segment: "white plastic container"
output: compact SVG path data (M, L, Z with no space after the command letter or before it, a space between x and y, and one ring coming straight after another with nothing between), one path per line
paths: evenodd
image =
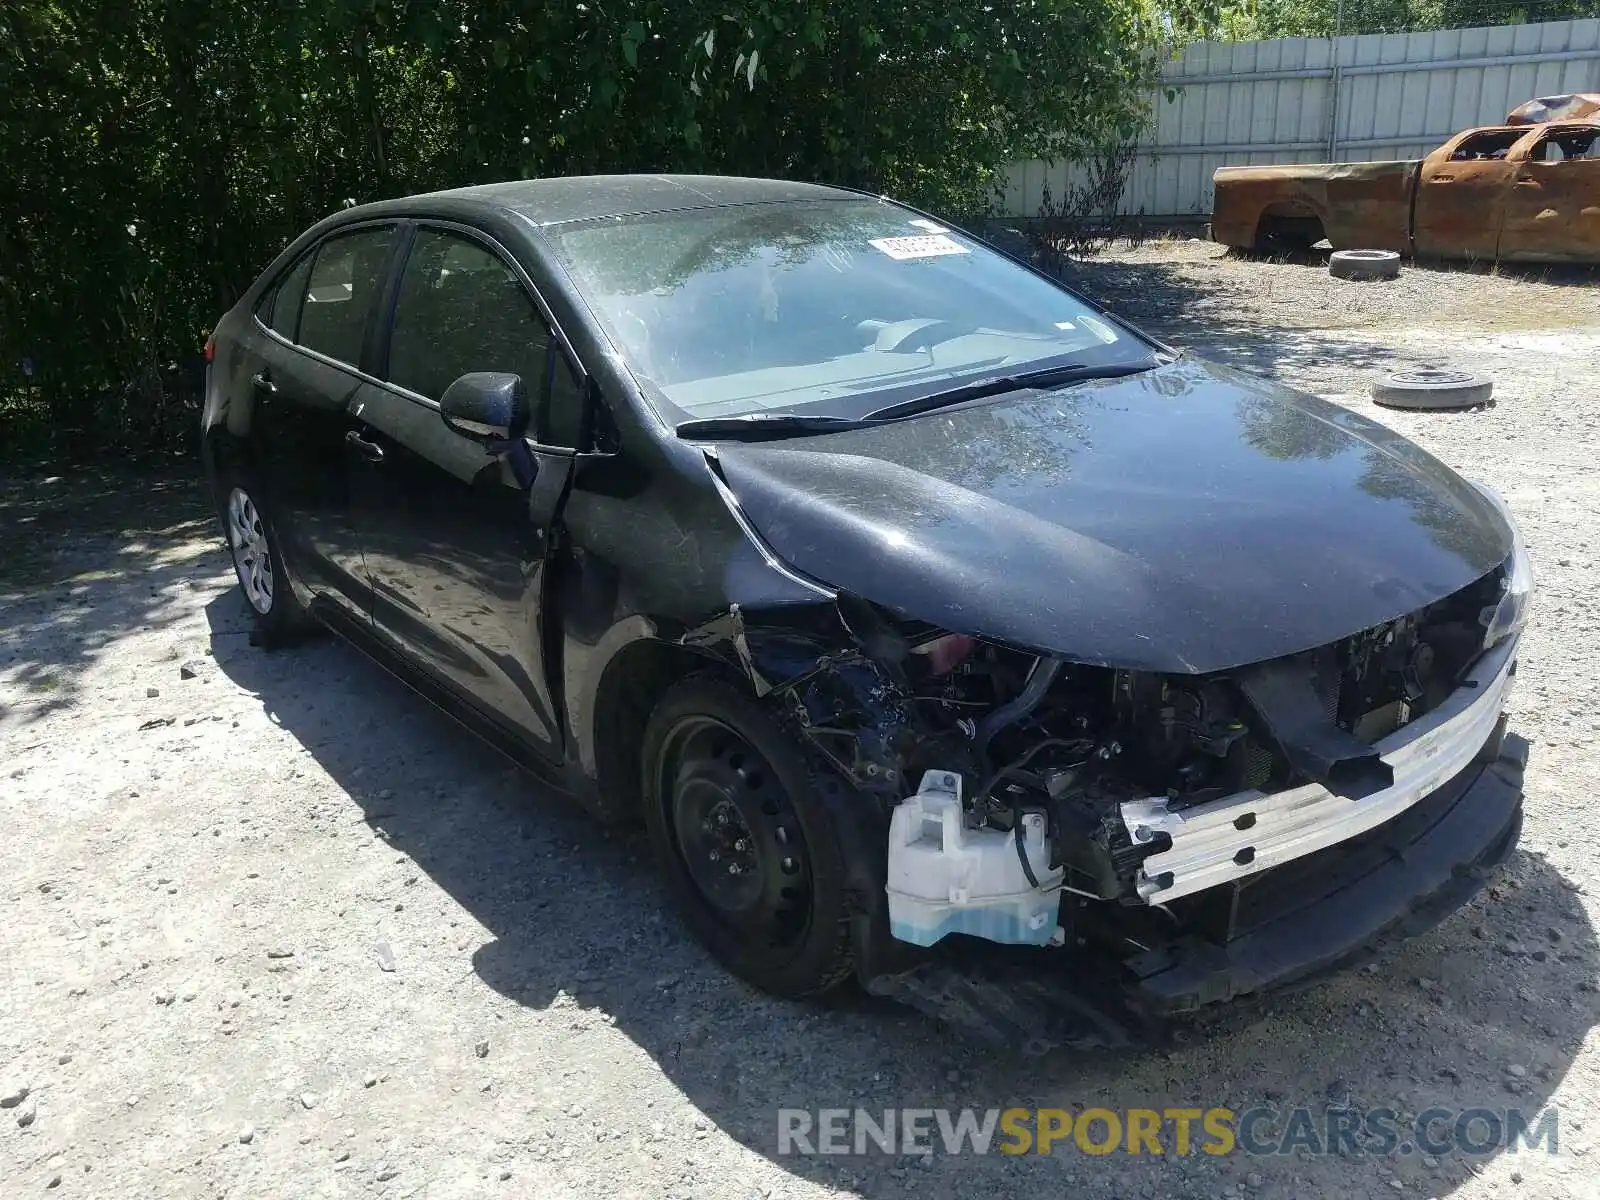
M1023 846L1040 886L1035 889L1022 869L1013 832L965 828L960 776L954 772L926 771L917 793L897 806L892 815L889 840L887 893L892 934L901 940L928 947L950 933L963 933L999 943L1045 945L1051 940L1058 926L1061 869L1050 871L1046 824L1041 814L1026 814L1023 819Z

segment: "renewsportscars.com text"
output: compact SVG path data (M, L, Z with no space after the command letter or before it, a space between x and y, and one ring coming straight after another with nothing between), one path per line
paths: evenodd
M1396 1155L1479 1155L1540 1149L1552 1154L1558 1150L1558 1111L1553 1107L1529 1113L1516 1109L1430 1107L1412 1116L1387 1108L1360 1109L1259 1106L1241 1110L1224 1108L1104 1109L1019 1108L781 1109L778 1113L778 1153L783 1155L948 1154L1047 1154L1067 1152L1095 1155L1285 1155L1299 1153L1385 1157Z

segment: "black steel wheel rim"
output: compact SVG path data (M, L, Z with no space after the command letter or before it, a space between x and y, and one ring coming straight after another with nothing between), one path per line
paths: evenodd
M662 798L680 860L696 891L718 920L745 940L769 949L785 949L800 942L808 930L812 898L812 874L803 830L789 797L764 757L741 735L713 717L692 717L679 721L668 734L662 759Z

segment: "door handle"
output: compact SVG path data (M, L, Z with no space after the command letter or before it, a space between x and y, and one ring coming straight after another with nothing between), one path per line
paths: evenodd
M271 380L265 371L254 374L252 378L252 383L256 390L268 396L274 396L277 392L277 386Z
M365 459L370 462L377 463L382 462L384 458L384 450L381 446L362 437L357 430L348 430L345 436L346 443L352 447Z
M1540 185L1540 181L1534 176L1518 176L1515 181L1515 185L1521 187L1525 187L1529 186L1536 187Z
M1450 174L1436 174L1429 178L1428 182L1433 183L1441 183L1453 181L1455 177Z

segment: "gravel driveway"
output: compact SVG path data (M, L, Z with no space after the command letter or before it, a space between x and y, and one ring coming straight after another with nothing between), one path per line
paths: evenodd
M1541 589L1513 704L1515 728L1532 742L1526 835L1506 874L1466 911L1380 965L1255 1010L1226 1011L1169 1048L1120 1056L1024 1059L964 1045L919 1016L855 997L825 1007L780 1003L755 994L714 967L667 912L640 835L599 831L340 643L328 638L270 655L249 645L242 602L187 470L6 480L0 488L0 1129L0 1194L83 1196L773 1197L868 1196L1598 1196L1595 893L1588 874L1600 836L1600 601L1600 291L1583 276L1554 280L1408 269L1397 284L1339 283L1313 265L1232 260L1205 243L1157 242L1085 266L1081 283L1172 340L1315 391L1379 418L1504 492L1525 523ZM1069 1146L1050 1156L780 1156L779 1107L1247 1107L1347 1104L1398 1109L1559 1106L1559 1151L1474 1156L1087 1157ZM1498 406L1462 415L1389 414L1364 399L1364 383L1380 369L1442 358L1492 375Z

